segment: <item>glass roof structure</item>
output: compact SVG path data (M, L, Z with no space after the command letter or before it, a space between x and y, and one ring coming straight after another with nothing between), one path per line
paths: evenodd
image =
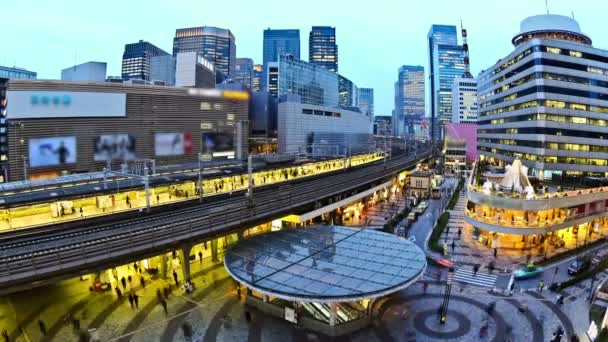
M226 269L233 278L246 286L262 293L287 300L309 302L343 302L380 297L397 291L410 285L423 275L427 265L425 256L422 250L410 241L393 235L369 229L356 229L338 226L315 226L304 228L283 230L256 236L240 241L227 251L224 258Z

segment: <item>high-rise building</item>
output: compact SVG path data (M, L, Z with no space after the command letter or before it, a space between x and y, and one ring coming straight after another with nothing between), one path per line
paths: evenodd
M478 77L479 108L478 125L478 150L482 158L492 160L500 164L510 163L518 157L531 173L540 178L573 179L585 176L608 177L608 153L606 116L608 112L608 51L593 47L591 39L582 32L578 24L573 18L557 15L538 15L522 20L520 33L513 38L514 51L483 72Z
M10 67L0 66L0 78L7 78L30 79L36 79L37 75L37 73L35 72L26 70L26 69L14 67Z
M250 90L254 89L253 88L254 70L253 72L254 63L251 58L237 58L237 61L235 73L232 78L244 85Z
M266 77L266 81L264 89L266 89L270 95L270 96L274 98L278 98L279 92L279 62L270 62L267 66L265 73L269 77Z
M264 86L265 88L265 80L263 76L264 74L264 69L263 65L257 64L256 63L253 67L252 92L257 92L261 91Z
M104 82L106 78L107 63L103 62L97 62L91 61L88 62L72 66L61 71L61 80L76 81L91 81Z
M296 59L300 59L300 33L298 29L269 29L264 30L263 39L263 71L267 70L268 64L273 62L277 62L280 55L286 54L293 55ZM267 82L262 83L266 84Z
M141 40L136 43L126 44L125 47L122 60L122 79L126 80L135 79L150 81L150 57L168 55L168 53L152 44L145 41Z
M176 56L181 52L189 52L193 51L202 53L204 58L209 61L215 66L216 70L222 73L226 76L233 76L236 69L236 47L235 38L230 30L207 26L196 27L177 29L173 42L173 55Z
M333 72L338 72L338 46L336 43L336 36L335 27L321 26L313 26L309 36L309 62L315 65L321 66Z
M176 62L176 58L171 55L167 54L168 55L156 56L150 58L150 81L159 81L164 82L165 85L171 86L175 85Z
M360 111L368 116L373 117L374 115L374 88L359 88L359 105Z
M477 96L477 83L476 81L470 72L470 64L468 42L467 33L466 29L462 28L463 50L463 60L465 69L462 76L455 78L452 87L452 123L476 123L478 107Z
M440 115L440 103L444 104L442 107L444 114L451 111L451 88L454 77L447 77L445 68L450 69L450 63L454 62L448 57L451 55L449 47L457 47L457 36L456 27L451 25L432 25L427 36L428 44L429 66L428 74L430 83L429 88L430 117L431 125L431 137L432 141L439 138L439 134L440 130L438 124ZM440 101L441 86L443 83L443 93L442 97L443 101ZM446 102L446 95L450 95L450 99ZM443 54L441 58L438 57L439 52ZM439 45L444 45L440 50ZM461 72L455 76L460 76ZM449 104L448 108L445 104Z
M395 109L393 113L392 123L393 135L397 136L414 135L414 125L419 123L424 117L425 113L425 83L424 66L403 65L399 68L398 75L398 79L395 85Z
M354 109L359 107L359 88L351 81L347 78L341 75L338 75L339 87L339 103L341 107Z

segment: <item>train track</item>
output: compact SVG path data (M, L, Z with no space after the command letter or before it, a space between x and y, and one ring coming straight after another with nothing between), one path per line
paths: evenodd
M202 237L257 220L271 217L312 202L316 200L344 192L386 177L402 170L429 156L428 152L415 156L408 156L391 160L385 164L377 163L366 167L292 184L286 183L276 187L257 191L254 197L255 205L251 206L249 200L241 196L237 196L153 216L137 218L121 222L74 229L67 231L57 230L31 236L21 236L0 240L0 286L30 279L44 279L45 274L75 272L79 269L100 265L110 260L126 259L130 256L136 256L161 250L167 246L195 242Z

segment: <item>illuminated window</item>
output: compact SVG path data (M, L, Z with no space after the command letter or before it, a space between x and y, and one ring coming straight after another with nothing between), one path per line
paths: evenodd
M575 57L580 57L578 58L582 57L582 53L578 51L569 51L569 55Z
M201 110L211 110L211 104L208 102L201 102L200 107Z
M582 104L575 104L573 103L569 105L569 108L575 110L587 110L587 106Z
M545 103L546 108L547 107L560 108L565 108L566 106L565 102L561 101L547 100Z
M547 47L547 52L557 54L561 54L561 49L553 47Z

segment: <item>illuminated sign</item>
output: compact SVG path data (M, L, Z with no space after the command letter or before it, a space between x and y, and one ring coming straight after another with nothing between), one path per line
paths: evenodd
M120 93L76 92L74 91L15 91L9 90L6 97L11 99L11 106L7 110L8 119L60 118L81 117L126 117L126 93Z
M67 106L71 104L72 100L70 95L41 95L35 94L31 96L31 105L53 105L57 106L59 105L63 105Z

